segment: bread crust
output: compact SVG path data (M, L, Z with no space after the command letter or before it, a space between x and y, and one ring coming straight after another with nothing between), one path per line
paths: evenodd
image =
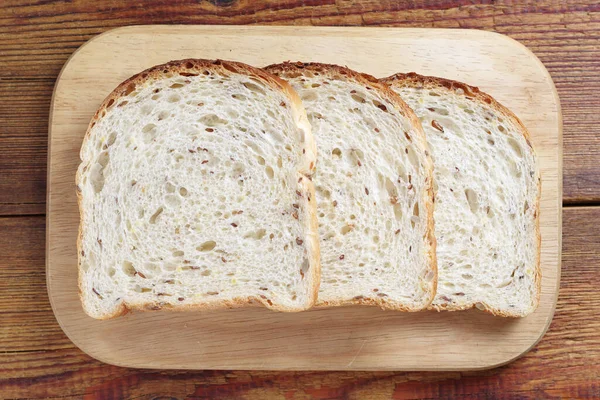
M503 117L513 122L525 139L536 161L537 196L535 206L535 240L537 244L537 248L534 275L534 282L536 290L532 311L538 307L541 290L541 267L540 263L541 257L540 208L541 186L541 177L530 135L522 121L511 111L488 94L483 92L477 87L460 82L443 78L430 76L424 76L411 72L409 73L398 73L382 79L381 82L389 86L410 87L414 88L447 90L457 94L457 89L461 89L465 98L482 103L500 113ZM439 311L461 311L475 307L493 315L505 317L523 317L524 315L492 307L484 302L472 302L460 306L448 304L432 305L428 308Z
M182 59L151 67L131 77L120 84L107 96L91 119L82 142L80 157L82 161L77 171L75 180L80 218L77 243L78 269L78 286L80 299L87 314L92 316L85 307L82 290L82 278L81 261L84 256L82 246L85 222L85 214L82 205L83 198L79 184L83 173L88 167L83 156L83 150L91 136L90 132L95 125L104 115L107 110L118 105L119 101L134 91L138 85L144 85L171 75L191 76L200 74L207 70L224 76L239 74L259 80L284 93L289 100L296 127L304 132L304 143L306 152L303 156L303 164L299 166L299 174L304 178L297 184L313 201L306 201L305 208L308 221L306 240L310 242L309 258L312 283L312 295L302 307L294 308L284 306L280 304L268 304L267 301L257 296L239 297L228 300L203 301L178 305L164 304L158 301L134 303L123 300L112 313L92 317L103 320L114 318L135 310L143 311L165 309L175 311L198 310L209 310L240 307L259 304L275 311L292 312L302 311L311 308L316 301L320 280L320 259L314 186L310 180L316 168L316 146L304 108L298 95L287 82L260 69L242 63L222 60L190 59Z
M386 85L382 84L378 79L370 75L358 72L342 66L331 64L295 62L285 62L278 64L273 64L263 68L268 72L281 77L298 74L302 74L303 71L317 72L332 79L352 80L378 93L396 108L399 113L410 120L411 124L418 133L420 144L426 156L424 163L426 167L425 186L423 193L423 203L426 207L427 223L425 237L430 247L428 254L428 262L429 272L435 276L429 283L428 297L422 307L411 307L397 301L387 300L377 297L365 297L332 301L317 301L316 308L352 305L366 305L377 306L383 309L412 312L420 311L429 307L434 300L437 288L437 263L436 240L434 232L434 221L433 216L434 204L433 173L433 164L429 155L427 142L420 121L410 107L391 89Z

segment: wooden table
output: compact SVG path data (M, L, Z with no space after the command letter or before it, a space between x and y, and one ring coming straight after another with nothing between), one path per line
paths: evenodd
M0 398L216 398L333 398L548 397L600 397L600 132L600 3L544 0L522 6L505 5L496 0L495 5L473 5L466 1L387 1L317 0L203 1L190 0L131 2L116 0L100 2L3 0L0 6ZM562 283L555 317L546 336L530 353L509 365L489 371L434 373L352 372L157 371L127 369L106 365L83 354L64 336L53 315L46 292L44 255L45 229L45 190L48 112L53 85L62 65L76 48L95 35L117 26L149 23L176 24L257 24L370 25L473 28L497 31L523 42L543 61L555 81L562 102L564 122L564 222Z

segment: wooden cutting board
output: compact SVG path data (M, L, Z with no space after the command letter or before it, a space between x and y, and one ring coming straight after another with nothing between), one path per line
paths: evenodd
M110 364L143 368L313 370L457 370L490 368L506 363L525 353L543 336L553 317L560 279L562 176L562 125L559 101L552 79L539 60L524 46L505 36L484 31L428 29L206 26L136 26L113 30L94 38L77 50L65 65L57 81L51 107L49 143L47 222L47 281L50 300L58 321L69 338L89 355ZM97 321L85 315L78 299L76 241L79 219L74 183L80 145L90 119L104 98L122 81L145 68L171 60L191 57L231 59L261 66L286 60L314 61L339 64L380 77L400 71L442 76L478 86L514 111L529 129L540 161L543 181L541 202L542 266L543 273L541 302L537 312L523 319L507 319L491 316L478 311L405 313L384 311L369 307L351 307L286 314L259 308L187 313L161 312L134 313L110 321Z

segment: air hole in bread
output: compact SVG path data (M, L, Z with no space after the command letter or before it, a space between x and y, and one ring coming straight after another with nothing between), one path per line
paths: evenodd
M413 216L419 217L417 216L419 216L419 204L417 203L415 203L413 209Z
M243 82L242 84L251 92L256 93L261 95L265 95L266 94L265 89L255 83L249 82Z
M302 263L301 268L301 275L303 279L305 275L306 274L307 274L310 267L309 259L305 258Z
M397 165L397 173L398 175L397 182L400 183L404 180L406 180L406 175L407 175L405 167L403 163L402 162L398 162Z
M461 275L463 279L468 280L469 280L473 279L473 275L469 274L463 274Z
M373 242L377 244L378 242L379 244L380 239L381 238L377 235L376 235L372 237Z
M136 271L134 267L132 262L128 261L124 261L122 264L122 271L128 276L132 277L136 275Z
M525 200L523 210L523 214L526 214L529 208L529 204L527 200L526 202Z
M196 247L197 250L201 252L207 252L213 250L216 246L216 242L211 240L212 241L207 241Z
M232 98L233 98L240 101L246 101L247 99L247 97L245 95L241 94L232 94Z
M437 93L438 92L430 91L429 94L431 96L438 97L441 95Z
M414 229L416 225L419 221L419 218L413 215L410 219L411 227L412 228Z
M414 168L418 170L419 166L418 158L416 153L413 147L411 146L407 146L405 150L406 153L408 157L408 159L413 166Z
M107 139L105 144L106 148L110 147L111 146L115 143L116 139L116 133L115 131L111 131Z
M86 261L82 261L80 265L82 270L85 272L87 272L88 271L90 266L88 262Z
M317 186L317 192L323 196L323 198L328 199L330 199L331 193L328 189L324 188L321 186Z
M395 215L396 220L400 221L402 218L402 209L400 204L398 203L397 203L393 205L394 217Z
M277 132L273 130L269 130L268 132L264 132L267 136L271 138L273 142L278 143L282 143L285 141L281 135ZM302 134L301 130L300 133ZM287 145L286 148L287 150Z
M387 107L382 103L377 100L373 99L372 102L376 107L385 112L388 112Z
M175 257L181 257L185 255L184 251L180 250L175 250L177 251L173 251L172 254Z
M188 195L188 190L184 187L180 187L179 190L180 195L183 197L187 197Z
M396 204L398 198L398 194L397 189L393 182L388 178L386 176L385 181L385 188L392 203L392 204Z
M514 160L509 160L509 166L511 174L515 177L520 178L522 175L522 173L518 165L517 164Z
M510 147L519 158L522 158L522 151L521 147L517 141L513 138L508 138L507 141Z
M104 186L105 181L104 170L107 165L109 161L109 155L106 151L101 153L98 157L97 162L91 167L90 172L90 181L92 186L95 193L100 193Z
M145 116L150 114L153 110L154 108L152 105L148 104L141 106L141 108L140 113Z
M168 182L165 185L167 193L171 193L175 192L176 188L172 183Z
M477 194L471 189L465 189L465 195L471 211L475 213L479 210L478 198Z
M171 94L167 99L168 102L171 103L175 103L180 101L181 100L181 96L177 94Z
M125 90L124 95L129 95L136 90L136 85L132 83L128 85Z
M214 114L209 114L202 116L198 121L208 127L216 127L229 124L228 123L228 121L221 118Z
M183 85L185 84L179 83L176 82L169 86L169 88L173 89L177 89L185 86Z
M366 102L365 98L361 96L354 93L352 94L351 95L352 99L361 104Z
M268 178L271 179L274 177L274 171L272 167L268 166L265 167L265 172Z
M238 112L232 109L227 109L226 113L230 118L235 120L235 119L239 118L239 116Z
M155 224L160 215L164 210L164 208L163 207L159 207L150 218L149 221L150 224Z
M495 141L493 139L489 138L487 138L487 142L488 144L493 146L494 144L495 146Z
M434 271L430 270L426 270L426 272L423 278L426 282L431 282L435 278L437 274Z
M211 270L207 269L206 269L201 272L201 276L205 276L204 277L212 275L211 274Z
M158 117L158 121L164 120L170 116L170 112L165 110L159 112Z
M340 233L343 235L345 235L354 229L354 226L349 224L346 224L341 228Z
M180 206L181 204L181 199L179 196L171 194L165 196L165 204L170 207L172 208L176 208Z
M157 134L156 128L156 124L148 124L143 127L142 132L142 138L145 144L149 143L154 140Z
M158 265L153 263L144 263L144 268L146 271L146 277L149 278L148 272L152 272L155 273L159 271L160 270ZM139 272L138 273L139 275Z
M309 102L318 100L318 95L316 91L305 91L301 93L301 100L304 101Z
M340 149L338 148L334 148L332 151L332 155L334 159L340 159L342 157L342 153Z
M264 229L257 229L259 230L249 232L244 235L244 238L248 238L257 240L261 240L266 234L266 230Z
M104 151L98 155L97 163L103 168L106 167L109 161L110 157L108 152Z
M350 157L352 160L353 164L358 166L362 166L362 161L364 158L364 154L362 150L358 149L351 149L350 152Z
M502 125L498 125L498 129L499 131L504 133L506 130L504 126Z

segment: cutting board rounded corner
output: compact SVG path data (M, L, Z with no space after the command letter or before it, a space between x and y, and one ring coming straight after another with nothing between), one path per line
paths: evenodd
M111 29L91 39L76 50L64 65L56 82L51 103L49 130L46 248L47 289L52 308L61 327L70 340L88 355L103 362L124 367L192 369L324 370L484 370L507 364L527 353L545 335L554 314L560 279L562 167L562 119L557 92L549 73L533 53L518 41L501 34L485 31L399 28L199 26L138 25ZM412 70L423 74L445 76L481 87L517 113L531 132L542 169L542 256L543 280L540 307L534 314L521 320L504 322L474 313L454 313L399 315L357 308L302 313L293 316L257 310L214 313L135 313L114 320L98 321L85 315L78 298L75 242L79 217L75 194L74 172L79 164L79 147L90 120L99 104L122 81L150 66L187 57L233 59L260 66L289 59L297 59L344 64L379 77L395 72ZM506 73L510 84L491 74ZM453 58L453 62L441 69L439 61ZM424 50L428 51L429 59L415 57ZM268 347L256 333L270 338ZM173 335L175 328L183 330L183 336ZM446 344L442 341L454 336L456 341Z

